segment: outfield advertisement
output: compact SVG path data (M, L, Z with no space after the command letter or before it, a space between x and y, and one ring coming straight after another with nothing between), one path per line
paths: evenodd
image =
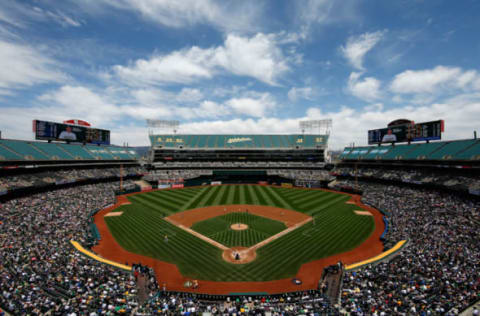
M158 189L164 189L169 188L172 186L169 184L165 184L159 183L158 185Z
M211 185L213 186L217 185L221 185L223 183L220 181L211 181Z
M170 187L175 188L183 188L184 186L184 184L182 183L175 183Z

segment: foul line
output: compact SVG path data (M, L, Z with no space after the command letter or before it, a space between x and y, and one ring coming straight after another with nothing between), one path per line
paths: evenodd
M345 270L352 270L359 267L372 263L379 261L396 252L402 248L406 242L406 240L400 240L395 246L388 250L376 256L371 258L354 264L348 265L345 266Z
M229 248L218 242L212 239L193 230L168 218L164 218L165 220L178 227L195 236L225 251L229 249Z
M111 265L124 270L131 271L131 267L127 265L122 264L109 260L103 258L90 251L87 250L77 242L73 240L70 241L74 248L75 248L80 252L89 257L97 261L107 264Z
M314 218L310 217L272 236L256 244L245 250L246 251L255 250L288 233L296 229L313 220ZM197 237L211 244L224 251L228 250L229 248L222 244L187 227L169 218L165 218L165 220L176 226Z

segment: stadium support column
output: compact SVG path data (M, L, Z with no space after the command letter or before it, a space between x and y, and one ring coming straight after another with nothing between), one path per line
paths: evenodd
M355 163L355 189L358 190L358 163Z
M122 192L123 186L123 164L120 164L120 192Z

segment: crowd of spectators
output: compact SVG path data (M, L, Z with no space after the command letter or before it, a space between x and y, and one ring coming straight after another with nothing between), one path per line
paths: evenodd
M341 308L354 315L372 314L377 315L454 315L480 299L480 249L478 245L480 238L479 224L475 219L480 211L480 201L463 197L424 189L367 183L360 183L360 187L363 191L363 202L387 212L390 224L386 239L389 246L400 240L408 240L408 245L392 260L345 274ZM351 182L345 184L353 186Z
M0 176L0 192L5 192L8 190L36 186L41 186L49 184L62 184L75 182L90 179L100 179L120 176L120 167L113 168L108 168L68 169L64 169L34 173ZM137 166L123 167L123 176L144 174L145 170L141 167Z
M90 185L48 192L10 201L0 205L0 306L6 311L15 315L42 315L49 312L53 315L75 315L74 312L86 315L97 315L116 312L130 312L137 306L135 281L132 273L125 272L97 262L82 255L69 244L71 239L84 243L89 238L86 224L91 210L101 208L114 202L114 188L118 187L118 183Z
M323 162L301 161L258 161L239 160L235 161L162 161L158 161L153 163L154 166L159 169L184 168L197 168L201 169L218 168L315 168L322 167L326 164Z
M355 167L343 167L335 168L333 172L335 175L364 178L372 178L386 180L391 180L400 181L405 183L424 184L432 184L445 187L454 190L476 192L480 195L480 181L479 177L472 173L467 176L463 170L451 170L419 169L392 169L376 168L360 167L356 168Z
M72 239L84 244L88 243L90 231L87 225L91 211L114 203L114 190L119 183L87 185L47 192L13 200L0 205L0 308L15 315L113 315L117 314L146 315L193 315L202 313L235 315L313 315L317 314L384 315L417 315L456 314L480 298L480 250L478 243L480 236L478 221L480 202L456 195L418 188L359 182L364 193L363 202L384 211L390 224L386 237L387 249L402 238L408 240L407 246L389 261L365 267L345 274L340 306L332 307L323 290L264 297L245 297L219 298L183 293L171 293L157 283L152 270L137 264L130 273L102 264L79 254L69 243ZM139 286L139 278L143 279L143 286ZM354 186L348 180L344 184Z
M147 181L157 181L168 180L187 179L191 179L199 177L203 175L210 176L212 175L212 170L196 169L186 169L172 170L168 170L157 169L157 170L148 172L150 173L143 178Z
M136 315L200 315L203 313L207 313L215 315L270 315L274 316L287 315L339 315L338 310L331 305L329 300L323 291L310 291L272 296L249 297L247 296L209 298L192 294L184 293L178 293L160 292L137 310Z

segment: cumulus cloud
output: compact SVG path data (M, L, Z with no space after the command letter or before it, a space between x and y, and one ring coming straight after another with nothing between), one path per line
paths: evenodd
M130 84L139 84L189 83L202 79L209 79L221 71L240 76L252 77L271 85L275 85L278 78L289 69L285 58L281 50L276 43L274 37L260 33L250 38L230 34L226 38L223 46L204 49L196 47L173 52L167 55L154 56L149 59L140 59L128 66L117 65L113 67L114 74L124 81Z
M379 99L381 96L380 88L382 83L374 77L367 77L361 80L361 73L356 72L352 72L349 78L347 90L353 95L360 99L367 101L371 101Z
M352 66L359 70L364 70L363 63L364 58L367 53L384 37L385 31L377 31L372 33L365 33L359 36L355 36L349 37L346 44L340 48L343 56L345 57Z
M290 101L295 102L300 99L312 100L312 99L314 92L313 88L309 87L303 87L299 88L295 87L292 87L288 92L288 97Z
M43 53L35 48L27 45L6 41L0 40L0 68L2 73L0 76L0 94L12 94L14 90L25 88L38 84L53 82L57 82L65 79L65 75L58 70L59 67L55 61L47 56Z
M417 70L407 70L395 76L390 86L390 91L401 94L410 94L433 93L442 89L480 89L480 76L477 71L473 70L465 71L458 67L441 66L441 65L431 69Z
M237 114L250 116L255 117L262 117L267 116L267 111L270 111L274 110L276 105L269 93L264 93L258 98L247 97L241 98L233 98L224 103L233 110ZM268 112L268 114L273 114L270 112Z

